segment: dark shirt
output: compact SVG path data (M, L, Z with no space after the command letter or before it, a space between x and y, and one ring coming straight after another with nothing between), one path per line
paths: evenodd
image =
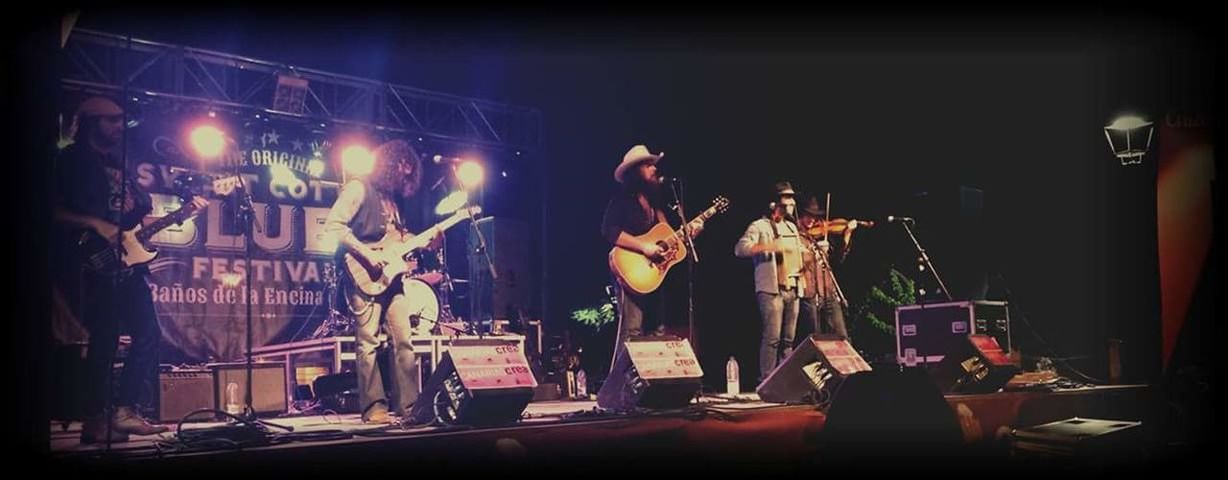
M124 172L122 160L115 155L99 152L85 145L77 143L69 146L61 151L56 164L56 200L58 205L74 213L97 217L128 230L140 223L152 210L152 200L149 194L137 183L134 166L127 171L126 193L120 179ZM125 203L125 193L129 200Z
M84 144L76 143L63 149L58 155L55 166L56 185L54 194L56 205L76 214L96 217L118 226L123 230L129 230L139 224L152 210L152 198L136 181L135 166L131 165L127 172L126 190L120 179L124 173L122 158L112 154L99 152ZM75 254L87 253L78 249L84 229L58 225L58 232L53 243L57 243L57 249L67 254L55 256L54 264L58 275L68 275L76 271L80 259ZM148 270L144 265L130 271L145 274Z
M632 236L645 234L654 226L663 221L665 217L662 208L654 202L650 201L651 210L645 210L635 194L625 191L620 191L611 198L604 212L601 231L603 235L611 245L615 244L620 232L625 232Z

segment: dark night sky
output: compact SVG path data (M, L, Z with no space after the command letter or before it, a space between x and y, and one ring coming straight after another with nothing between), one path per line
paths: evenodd
M697 242L702 262L696 266L696 317L705 368L716 372L733 352L750 372L759 331L748 260L732 258L733 242L766 203L772 182L785 178L809 193L833 192L833 214L880 221L888 214L919 216L919 235L950 282L965 284L962 274L979 268L1002 274L1030 323L1061 355L1093 357L1080 366L1101 377L1105 337L1125 336L1134 354L1149 357L1159 330L1155 242L1154 165L1126 171L1109 153L1100 128L1125 108L1158 117L1168 110L1210 105L1210 97L1189 93L1212 82L1196 65L1195 39L1171 23L1091 16L1066 18L1018 17L1011 21L965 18L871 21L870 17L803 20L778 18L633 18L521 19L492 15L402 11L369 15L267 9L240 15L217 12L84 12L77 26L538 108L545 118L542 151L531 153L549 168L547 235L548 319L556 329L572 308L599 300L607 282L604 242L597 233L601 210L614 187L611 171L631 144L642 143L667 154L662 167L687 181L688 210L696 210L720 193L735 203ZM910 268L911 244L896 226L882 225L862 232L845 288L854 297L891 264ZM985 208L979 218L959 220L956 203L942 201L961 184L983 190ZM670 324L685 328L683 272L670 281ZM1026 350L1038 348L1027 326L1015 321L1015 337ZM923 190L933 202L917 200Z

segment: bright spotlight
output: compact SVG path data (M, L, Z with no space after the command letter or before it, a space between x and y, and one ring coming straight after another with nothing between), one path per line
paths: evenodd
M345 171L349 174L355 176L364 176L370 174L374 168L375 159L373 154L366 148L360 145L352 145L342 149L342 161Z
M205 158L211 158L216 157L223 152L225 145L225 135L221 130L214 126L210 125L201 125L192 130L189 136L191 144L196 152L201 156Z
M325 166L324 162L317 158L313 158L313 159L309 161L307 168L309 174L314 177L318 178L322 176L324 172Z
M460 164L457 168L456 175L463 188L470 189L481 184L484 178L484 169L477 161L467 160Z
M293 171L287 166L283 164L272 164L269 168L272 184L277 185L284 186L292 184L297 178Z
M448 215L453 213L465 206L468 201L468 192L464 190L459 190L452 193L439 202L435 210L436 215Z

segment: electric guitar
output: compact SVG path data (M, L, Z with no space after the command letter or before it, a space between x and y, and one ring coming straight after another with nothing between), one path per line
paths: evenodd
M198 209L191 203L186 202L184 206L148 224L139 224L131 229L121 232L115 244L91 230L83 232L77 243L84 267L89 270L102 274L118 273L150 262L157 258L159 251L147 243L156 234L172 225L180 224L197 213ZM214 194L225 196L241 185L241 181L236 175L212 180Z
M661 259L652 259L639 252L616 246L609 253L609 269L624 287L640 294L650 293L658 288L671 268L682 261L688 255L684 229L672 230L667 223L661 222L645 234L633 237L637 240L656 243L665 249ZM723 197L717 197L711 206L688 223L693 224L706 220L717 214L727 210L730 201Z
M433 231L442 232L463 221L481 213L479 205L460 209L449 218L437 224L421 234L414 236L402 231L386 233L379 241L368 245L375 253L375 258L369 260L374 262L383 261L387 264L379 268L353 252L345 252L343 256L346 271L358 289L368 295L374 296L383 293L399 275L410 272L413 268L408 256L416 250L426 248L434 236Z

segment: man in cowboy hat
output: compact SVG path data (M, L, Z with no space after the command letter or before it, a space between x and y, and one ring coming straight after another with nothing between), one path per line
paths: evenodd
M752 259L754 266L754 285L763 325L760 350L760 381L767 377L792 348L799 309L798 299L805 296L806 284L801 272L802 266L801 256L803 248L798 227L792 220L796 206L795 192L789 182L780 182L775 185L774 198L768 214L750 224L735 246L735 256Z
M144 265L111 274L97 273L81 267L81 259L71 255L56 256L57 284L73 292L70 298L80 298L83 324L89 329L90 336L86 359L87 376L83 409L87 417L80 436L82 443L123 442L132 434L151 435L167 431L168 427L151 425L138 412L137 404L153 399L142 398L145 385L156 380L161 332L146 276L150 273ZM55 189L54 222L60 234L58 249L63 252L75 252L82 235L90 232L112 241L117 240L122 232L135 228L152 210L152 197L136 182L135 168L126 168L122 147L124 131L124 111L115 101L102 97L93 97L81 102L75 114L74 142L60 151L55 167L58 184ZM132 340L114 399L108 397L114 355L118 346L121 326L125 326ZM203 197L194 197L191 202L199 209L209 205Z
M410 310L412 306L404 293L400 276L380 295L368 296L356 287L346 275L342 284L349 311L355 325L356 347L356 372L363 422L382 424L394 423L389 409L397 410L404 423L411 418L409 413L420 392L418 372L411 339ZM421 159L409 143L402 140L392 140L375 149L375 169L367 176L353 178L344 185L326 220L325 232L335 237L344 251L360 257L369 264L381 267L387 263L381 260L368 244L377 242L388 232L407 229L400 212L402 203L416 192L421 176ZM385 322L393 350L392 373L397 392L394 404L385 393L381 373L375 359L380 322ZM438 230L430 229L433 245L443 237Z
M646 233L659 223L669 223L663 207L662 183L657 174L657 164L663 157L663 153L653 154L643 145L635 145L625 155L614 171L614 178L622 187L611 199L604 212L601 231L606 240L613 245L641 253L650 258L659 259L665 253L660 245L633 238ZM615 279L614 284L617 290L620 324L615 350L629 337L642 335L645 316L649 316L658 326L662 317L663 299L660 290L646 295L640 295L622 288ZM702 222L693 223L692 235L697 235L703 228Z
M833 275L827 268L841 261L847 252L848 236L842 244L847 248L838 249L835 255L830 255L831 245L826 236L818 235L812 237L807 235L807 231L821 229L825 213L816 197L811 195L801 210L798 223L803 233L803 239L806 246L803 271L807 285L813 286L800 301L800 315L802 324L811 328L813 333L825 332L820 327L826 325L826 333L832 333L848 338L844 317L844 309L837 296ZM819 262L819 254L827 256L828 262ZM852 233L856 220L851 227L845 230L846 235Z

